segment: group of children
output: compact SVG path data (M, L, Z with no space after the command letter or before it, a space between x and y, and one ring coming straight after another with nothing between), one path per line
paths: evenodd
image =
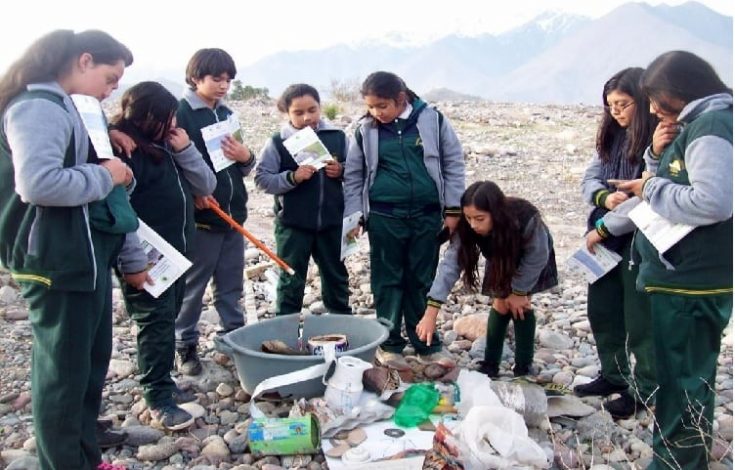
M111 268L120 278L127 311L137 324L138 362L144 394L153 418L169 431L187 428L194 420L179 404L194 398L173 383L171 369L190 375L201 373L197 328L205 288L211 279L214 304L225 332L241 327L245 240L208 208L216 205L242 225L247 217L247 193L243 180L255 166L256 155L238 140L226 136L220 147L232 164L216 173L200 130L233 114L223 101L237 70L231 57L221 49L200 49L185 69L188 89L180 101L156 82L141 82L123 93L120 111L110 121L110 137L121 159L99 159L69 95L77 93L105 99L116 87L133 54L105 32L55 31L41 38L0 78L0 174L0 257L28 300L33 334L32 392L37 451L42 469L111 468L102 462L94 430L111 348ZM463 149L448 119L410 90L398 75L377 71L364 80L361 91L367 110L351 137L322 118L319 92L307 83L288 86L277 103L288 122L267 141L258 158L254 182L274 197L276 253L296 271L278 278L276 314L300 313L310 257L318 264L325 307L333 314L350 314L348 275L340 254L343 217L361 213L360 225L350 236L368 232L371 281L377 315L392 322L389 338L376 351L377 362L400 369L410 367L401 353L409 342L422 362L454 365L436 331L438 311L461 276L464 286L492 296L482 373L498 377L506 328L513 319L516 346L514 376L531 375L536 321L531 296L558 284L552 236L537 207L524 199L508 196L492 181L479 181L466 188ZM701 468L707 456L713 413L712 389L721 333L730 316L732 301L732 252L732 205L732 95L707 63L692 54L677 52L662 55L647 69L627 68L614 76L603 87L604 114L597 138L597 155L583 179L583 197L593 205L586 244L592 251L599 243L620 254L624 261L589 288L588 311L602 366L599 379L574 388L579 395L621 394L604 405L616 417L630 416L640 404L655 405L654 469L675 463L683 468ZM142 288L150 282L145 255L136 236L138 217L193 263L188 273L155 299ZM634 227L626 213L642 199L671 220L698 227L662 257ZM334 158L322 168L299 164L284 146L285 139L310 126ZM450 241L440 264L440 245ZM484 274L479 275L480 255L485 258Z

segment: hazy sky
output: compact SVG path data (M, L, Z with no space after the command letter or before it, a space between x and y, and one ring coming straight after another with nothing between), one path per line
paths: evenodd
M148 70L184 69L186 62L194 51L203 47L220 47L229 51L241 67L275 51L321 48L335 43L360 41L397 32L412 38L423 39L441 36L455 32L474 34L482 32L498 33L522 24L546 10L557 10L594 17L602 16L626 1L620 0L444 0L440 1L386 0L353 1L347 0L236 0L190 1L144 0L63 0L55 2L32 0L13 0L13 14L5 16L0 32L0 72L18 57L33 40L51 30L61 28L80 30L93 28L105 30L127 45L136 57L131 73L144 67ZM701 0L703 4L723 14L733 16L735 4L732 0ZM647 1L652 4L682 4L681 0Z

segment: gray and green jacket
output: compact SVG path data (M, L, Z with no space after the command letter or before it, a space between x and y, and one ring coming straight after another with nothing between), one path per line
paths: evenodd
M90 155L89 136L71 99L56 82L28 85L28 94L21 94L8 105L2 116L2 135L0 139L0 178L3 182L0 191L0 261L20 281L41 283L51 289L89 292L95 289L97 269L92 241L89 204L105 200L114 188L110 173L103 166L88 162ZM129 233L122 251L132 250L139 242L134 233Z
M194 91L187 89L179 103L179 108L177 112L177 120L178 126L184 129L213 172L213 166L201 133L201 129L207 126L227 119L233 112L221 102L217 102L214 109L210 108ZM213 194L221 209L233 217L239 224L243 224L247 217L247 205L248 195L243 180L255 166L255 153L249 162L243 164L238 162L216 173L217 184ZM216 231L227 231L232 229L227 223L210 210L195 210L195 216L197 228Z
M132 169L137 183L130 199L133 207L140 218L179 252L186 254L189 248L195 230L193 196L205 196L211 194L217 184L214 173L204 161L195 146L191 143L180 152L172 152L168 146L159 147L165 151L165 157L157 161L137 148L128 159L124 159ZM142 271L126 259L129 271L122 270L126 274ZM146 258L140 247L136 255Z
M283 225L311 231L317 231L342 225L344 202L342 178L330 178L321 170L310 179L299 183L294 182L293 174L299 166L283 145L283 141L298 131L289 123L267 141L259 156L259 162L255 172L255 182L259 188L275 197L274 212ZM347 140L343 131L322 119L318 124L315 132L334 158L344 166L347 146Z
M491 292L487 287L488 268L491 261L492 255L484 246L484 240L480 240L478 245L483 255L486 259L486 270L483 282L483 293L504 298L513 293L520 295L527 295L543 291L559 284L552 238L547 226L543 223L540 213L536 213L526 217L525 223L519 219L522 224L521 235L524 241L518 262L516 271L510 282L510 292ZM430 305L439 306L445 302L453 287L459 279L462 271L458 260L460 244L459 234L455 231L440 263L428 295Z
M462 146L447 119L443 118L435 109L428 107L419 99L413 103L415 114L415 124L423 151L423 165L435 186L439 205L448 214L459 215L460 200L465 188L465 170ZM350 139L350 143L344 172L345 217L361 210L364 218L368 221L371 210L371 191L380 170L380 142L381 124L371 117L364 117L359 121L354 138ZM410 192L405 190L406 199L411 198Z
M696 228L663 254L659 254L642 233L636 235L635 245L642 259L637 283L640 290L679 295L707 295L728 294L732 293L733 256L732 223L733 197L732 96L728 94L717 94L693 101L683 109L678 118L683 129L673 142L666 147L658 161L656 176L646 181L643 188L643 199L649 203L654 211L671 222L692 225Z
M628 162L625 153L626 148L627 132L622 132L614 142L610 157L612 161L606 165L611 165L614 169L609 176L605 176L604 165L599 156L595 156L588 166L583 176L581 184L581 190L584 201L592 205L592 209L590 213L590 218L602 218L603 226L598 228L598 232L605 237L611 235L615 237L621 237L634 232L635 225L626 214L641 200L637 198L632 198L619 205L613 210L609 210L604 206L606 197L618 189L607 183L606 178L630 179L639 178L644 164L642 157L638 164Z

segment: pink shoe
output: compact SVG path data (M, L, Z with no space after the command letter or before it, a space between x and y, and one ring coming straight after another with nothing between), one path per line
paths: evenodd
M96 470L126 470L128 469L124 466L120 465L114 465L109 463L103 462L96 467Z

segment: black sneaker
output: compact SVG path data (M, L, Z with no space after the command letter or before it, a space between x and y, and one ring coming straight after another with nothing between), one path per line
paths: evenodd
M588 383L575 386L574 389L575 394L579 396L606 396L615 393L620 393L628 391L628 385L616 385L611 383L600 374L596 379Z
M104 449L116 447L123 445L127 438L127 432L120 430L113 430L111 427L111 421L97 421L95 433L98 445L101 449Z
M177 431L187 428L193 424L195 420L192 415L183 409L173 404L169 405L165 405L152 409L151 408L152 426L161 427L170 431Z
M176 369L182 374L190 376L199 375L202 371L202 366L197 353L197 347L195 343L191 345L187 345L182 348L178 348L176 351Z
M484 361L479 361L479 365L478 372L485 374L490 378L497 378L499 375L499 365L496 363L482 360Z
M615 419L626 419L634 415L638 409L643 409L644 405L639 403L627 392L622 392L619 398L605 402L603 406L610 414Z

